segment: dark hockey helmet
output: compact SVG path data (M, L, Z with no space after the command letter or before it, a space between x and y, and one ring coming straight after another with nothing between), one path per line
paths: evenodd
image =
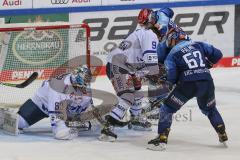
M187 34L180 28L172 28L167 34L166 43L167 47L171 48L173 47L181 41L183 40L188 41L190 41L191 40Z
M146 25L149 21L149 17L150 19L151 14L153 11L153 10L148 8L144 8L143 10L142 8L138 15L138 23L144 25Z

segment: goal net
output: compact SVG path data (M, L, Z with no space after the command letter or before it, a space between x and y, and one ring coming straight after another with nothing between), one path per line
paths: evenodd
M36 90L41 86L42 81L48 79L52 76L57 74L66 73L67 69L69 71L81 64L86 64L90 67L90 28L85 24L71 24L63 22L59 23L53 22L48 22L44 23L8 24L0 26L0 82L13 83L15 84L20 83L27 79L34 72L38 72L38 78L31 84L25 88L21 89L0 85L0 107L18 107L29 98L33 95Z

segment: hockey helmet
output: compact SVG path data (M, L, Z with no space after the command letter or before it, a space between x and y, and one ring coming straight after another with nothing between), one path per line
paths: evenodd
M180 28L172 28L168 33L166 37L166 43L167 47L171 48L173 47L181 41L184 40L189 41L191 40L187 34Z
M138 23L144 25L146 25L149 21L150 16L153 11L153 10L148 8L144 8L143 10L142 8L138 15Z
M151 25L156 25L154 24L159 23L159 20L160 22L162 18L161 17L161 13L165 13L163 14L170 19L173 17L174 13L172 9L168 8L161 8L160 10L152 11L149 19L149 23L153 24Z

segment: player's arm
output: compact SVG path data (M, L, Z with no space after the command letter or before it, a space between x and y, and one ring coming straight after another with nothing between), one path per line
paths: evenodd
M221 59L223 55L221 51L213 46L209 44L201 42L198 43L202 46L202 47L204 51L205 57L206 55L206 60L209 66L210 69L214 63L215 64Z
M166 45L166 43L158 43L157 50L158 61L159 63L164 64L165 58L166 60L167 55L170 51L170 50Z
M159 73L158 60L157 50L158 40L156 36L152 33L152 34L148 32L143 32L139 38L141 47L143 52L142 54L143 56L143 60L145 64L145 70L149 71L148 72L147 75L149 76L158 74Z
M173 84L175 84L177 82L178 78L178 73L177 68L174 57L174 54L169 54L166 59L164 63L166 68L167 74L167 81Z

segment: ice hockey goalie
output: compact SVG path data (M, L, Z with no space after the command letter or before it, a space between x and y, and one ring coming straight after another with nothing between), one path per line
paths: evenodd
M1 108L0 113L0 119L1 117L0 125L3 129L14 134L18 134L18 129L23 129L27 128L31 126L39 121L44 118L50 117L50 122L54 138L66 140L74 138L76 135L71 133L71 128L66 125L66 116L68 119L72 115L80 114L90 108L92 101L90 90L91 72L86 66L82 65L73 70L72 72L63 74L50 79L43 82L41 87L36 91L34 95L23 104L21 106L16 114L10 113ZM67 102L67 107L63 107L64 102ZM62 110L66 108L66 111Z

